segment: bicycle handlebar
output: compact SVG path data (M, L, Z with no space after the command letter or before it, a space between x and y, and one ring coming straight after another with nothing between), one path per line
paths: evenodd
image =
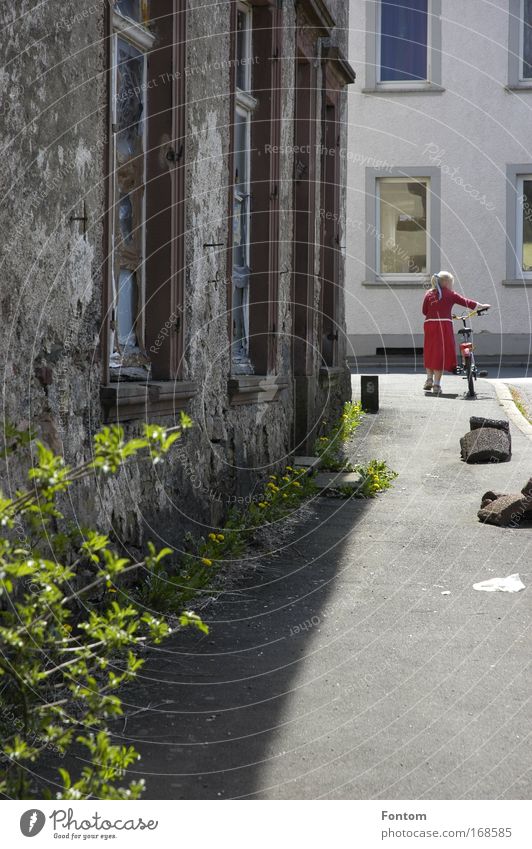
M484 308L478 309L473 310L466 315L456 315L452 314L452 320L465 320L475 315L479 316L488 311L488 307Z

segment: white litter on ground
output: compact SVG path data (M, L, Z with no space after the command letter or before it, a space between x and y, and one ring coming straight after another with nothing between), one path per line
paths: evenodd
M505 578L495 578L477 583L473 585L473 589L480 591L493 592L499 591L515 593L525 589L525 586L521 580L519 574L515 573Z

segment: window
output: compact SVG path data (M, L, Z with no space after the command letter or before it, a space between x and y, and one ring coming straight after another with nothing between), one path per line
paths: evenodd
M113 178L112 265L112 305L110 351L110 366L113 371L135 370L140 377L150 368L145 348L144 329L146 232L145 207L146 161L146 101L147 53L155 40L145 24L124 26L123 12L132 18L140 17L140 8L133 2L117 2L113 17L114 31L112 38L112 89L111 106Z
M366 284L411 284L424 285L432 273L438 270L440 265L441 199L441 173L438 167L396 167L387 169L366 168Z
M516 253L517 265L517 276L532 279L532 174L518 177L517 188L517 249Z
M382 0L380 7L380 31L379 80L383 82L425 80L429 78L427 62L428 58L427 42L428 36L428 0Z
M366 7L366 91L401 91L421 88L426 91L441 91L441 0L368 0Z
M251 198L251 129L253 114L257 103L251 93L252 32L251 21L252 12L250 6L238 4L236 16L235 98L233 165L233 223L232 242L233 246L232 269L232 369L234 374L253 374L253 368L250 358L249 325L249 307L251 232L250 222L251 216L250 202Z
M508 62L508 88L532 88L532 0L509 0Z
M520 63L521 67L520 80L532 80L532 0L521 0L520 29Z
M506 276L503 284L509 286L532 286L532 163L512 165L506 165L507 191L506 222Z
M382 276L426 274L429 266L428 214L427 205L428 181L397 178L377 180L377 236L377 273Z
M148 0L116 0L109 7L109 109L107 259L107 284L104 294L104 305L107 321L102 333L104 368L102 398L113 416L147 414L141 398L150 399L149 410L160 411L164 400L165 409L179 398L179 407L184 405L188 390L184 382L170 395L162 384L154 385L153 381L184 381L183 351L184 205L185 201L184 174L186 1L182 0L157 0L157 18L150 20ZM145 390L125 385L142 380Z
M243 386L267 388L269 377L275 384L277 367L280 171L280 140L282 88L281 71L283 9L276 3L245 3L233 0L232 15L233 120L229 161L232 178L230 197L230 226L228 237L228 301L231 305L231 368L230 391L232 403L243 403L252 398L243 391Z
M325 89L324 96L322 123L321 202L320 216L321 220L321 323L321 351L323 363L328 366L336 366L336 359L338 335L337 312L339 277L338 271L339 259L340 201L340 175L339 171L340 149L340 130L337 119L338 105L338 97L334 91L328 97Z
M321 282L320 305L320 327L322 364L330 368L338 367L341 359L342 342L339 338L340 327L343 321L344 281L341 240L345 239L341 199L342 187L346 182L345 158L342 154L342 129L341 115L346 96L345 87L355 81L354 72L337 46L330 44L322 48L322 63L323 75L321 127L321 180L320 193L321 245L320 260Z

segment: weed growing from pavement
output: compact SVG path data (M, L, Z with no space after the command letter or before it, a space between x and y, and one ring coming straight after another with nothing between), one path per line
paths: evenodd
M371 498L384 491L390 487L398 474L390 469L384 460L373 459L367 465L361 464L353 465L344 457L343 450L345 445L354 435L362 420L364 413L360 402L346 402L341 417L328 435L320 437L315 444L315 454L320 457L320 468L334 472L358 472L362 478L361 482L354 484L343 484L339 483L338 487L333 489L334 494L347 498Z
M321 458L321 468L333 471L345 470L346 462L342 455L343 447L354 435L362 420L363 414L361 403L348 401L344 405L340 418L327 435L321 436L314 445L315 455ZM322 424L326 426L326 421Z
M242 557L253 541L259 529L272 525L287 517L301 504L317 491L312 478L305 470L297 470L288 465L281 474L269 476L257 498L242 509L233 506L219 532L197 538L189 534L185 537L185 552L177 565L169 570L162 561L154 565L140 590L141 600L150 608L171 613L182 609L185 604L201 595L212 594L214 581L217 572L221 567Z
M532 424L532 419L526 407L523 398L516 388L510 386L510 392L512 396L514 402L517 408L526 421Z

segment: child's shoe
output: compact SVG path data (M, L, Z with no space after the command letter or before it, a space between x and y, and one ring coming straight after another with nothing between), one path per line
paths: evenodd
M433 395L439 396L442 395L442 390L441 385L437 384L434 384L432 390Z
M424 385L423 390L427 392L431 391L433 387L433 379L431 378L427 378Z

